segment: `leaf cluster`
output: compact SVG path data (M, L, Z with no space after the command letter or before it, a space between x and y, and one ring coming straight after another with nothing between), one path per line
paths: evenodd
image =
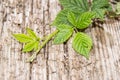
M84 56L87 58L89 58L89 53L92 47L92 41L90 37L84 33L82 32L78 32L78 30L84 29L85 29L92 23L92 19L97 18L101 19L102 20L103 20L105 16L105 12L108 11L112 10L111 6L110 5L108 0L93 0L93 2L87 2L87 0L59 0L61 5L63 6L63 10L60 11L56 17L52 25L56 27L59 31L54 40L55 45L56 44L60 44L67 41L72 35L74 32L75 31L77 30L77 31L74 35L72 43L72 45L75 51Z
M88 59L90 54L89 53L93 45L92 40L88 35L83 32L79 32L79 30L81 30L85 29L89 27L93 21L93 19L97 18L101 20L103 20L107 11L111 11L112 10L111 5L110 5L108 0L92 0L92 2L86 2L89 0L59 0L61 5L62 5L63 9L58 14L52 24L54 26L56 26L56 31L47 36L46 41L45 39L41 45L40 44L40 38L36 36L36 35L31 29L27 28L27 34L13 34L14 38L16 38L19 42L24 43L23 52L35 51L36 53L31 56L29 61L33 61L33 60L37 54L47 43L53 36L55 36L53 42L55 44L60 44L66 42L73 35L72 46L75 51ZM120 12L119 7L119 3L117 9L119 15Z
M27 34L13 34L14 38L16 38L19 42L24 43L24 46L22 51L24 52L28 52L33 50L36 51L38 50L40 38L36 36L36 34L29 28L27 28Z

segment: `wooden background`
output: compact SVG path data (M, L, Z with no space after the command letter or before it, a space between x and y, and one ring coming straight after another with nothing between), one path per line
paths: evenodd
M21 52L22 46L22 45L12 38L11 34L12 32L17 33L25 33L25 29L27 25L28 26L34 30L41 37L46 35L50 33L56 29L50 27L49 25L54 19L59 10L61 9L58 0L0 0L0 80L120 80L120 21L114 20L106 20L106 21L103 25L103 30L102 28L94 27L90 28L86 31L92 38L94 42L94 46L92 51L91 52L90 58L91 59L87 60L83 57L82 56L77 54L72 48L71 44L71 40L69 40L66 44L56 45L52 45L52 42L50 41L37 57L37 59L32 63L26 63L25 60L29 57L31 53L29 54L25 54Z

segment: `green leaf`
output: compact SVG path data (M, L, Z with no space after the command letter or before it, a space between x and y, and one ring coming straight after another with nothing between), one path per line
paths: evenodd
M109 1L110 0L93 0L91 9L93 10L98 9L104 9L109 7L110 6Z
M75 34L72 44L72 45L75 51L82 55L88 59L89 57L89 53L92 47L92 42L91 38L87 35L81 32L77 33L76 32L76 36Z
M101 18L99 19L103 20L105 16L105 10L103 9L96 9L92 11L95 12L96 15L94 16L97 18Z
M79 18L78 16L77 22L77 26L76 27L80 29L82 29L86 28L92 23L92 19L95 17L95 13L91 12L87 12L83 13Z
M34 51L37 51L39 46L39 42L37 41L35 42Z
M94 18L98 18L102 20L103 20L105 16L105 12L108 11L112 11L112 8L110 4L109 5L109 0L93 0L91 8L91 12L92 11L96 13L96 17Z
M73 29L71 28L73 27L65 24L61 24L57 26L57 28L59 31L71 29L69 30Z
M61 24L65 24L70 25L70 24L67 18L68 10L63 10L59 12L52 24L52 25L57 26Z
M67 16L68 20L72 25L76 26L76 18L74 13L70 12L69 12Z
M116 14L118 14L119 16L120 12L120 2L118 2L116 6Z
M59 0L61 4L65 9L69 9L71 11L75 13L81 13L85 12L89 10L89 6L87 0Z
M24 52L28 52L33 50L35 48L36 42L34 41L27 43L24 47L22 51Z
M29 42L33 40L32 38L24 34L13 34L14 38L18 40L20 42L25 43Z
M68 40L72 34L73 33L73 29L71 28L67 25L61 25L61 27L69 27L67 28L60 29L60 30L56 35L53 42L55 43L53 44L60 44Z
M34 31L29 28L27 28L27 32L30 37L34 39L37 39L37 37L35 33L33 32Z

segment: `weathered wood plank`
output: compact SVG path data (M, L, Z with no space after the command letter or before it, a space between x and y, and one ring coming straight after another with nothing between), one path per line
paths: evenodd
M46 35L46 31L45 33L46 29L46 25L49 29L49 27L45 24L49 22L47 21L46 23L46 19L48 19L47 8L47 2L48 4L47 0L33 0L32 5L31 4L32 8L31 12L32 10L32 16L31 14L32 18L31 18L33 22L32 23L32 27L34 30L36 26L36 30L38 30L38 32L41 38L42 37ZM39 55L38 55L36 60L34 64L34 61L31 65L31 80L47 80L47 66L46 62L47 60L46 56L47 52L46 54L46 48L45 48L43 49L42 49Z
M119 36L120 38L120 21L114 20L106 20L106 21L103 26L103 29L96 26L97 27L92 27L86 30L86 31L92 38L94 42L93 50L91 52L91 56L89 60L87 60L83 57L82 56L77 54L72 48L72 39L70 39L67 43L59 45L53 45L52 41L50 41L37 57L37 59L32 63L26 63L25 60L31 55L29 54L22 54L21 49L22 49L22 45L12 38L11 33L11 32L20 33L25 33L25 28L28 26L34 30L40 37L47 35L56 29L54 28L49 26L49 25L54 19L56 15L59 11L60 10L60 6L58 0L6 0L0 0L0 80L119 80L120 78L120 43Z
M50 80L68 80L68 74L69 74L67 69L66 68L66 64L65 66L66 57L65 59L66 55L66 49L63 48L65 48L63 44L59 45L54 45L52 44L54 43L50 42L48 57L48 66L49 70L48 68L49 76L48 75L49 79ZM59 4L58 0L49 0L49 5L50 3L49 8L50 21L51 23L54 19L56 15L59 11L60 10L60 6L57 4ZM51 32L54 30L52 27Z
M24 6L24 1L19 1L21 0L16 1L8 0L3 0L5 1L2 0L0 4L1 8L0 6L0 33L1 31L0 36L0 43L1 47L0 54L0 80L29 80L30 66L30 64L29 63L25 63L25 60L28 56L28 54L21 54L21 51L22 45L17 42L17 41L12 38L11 33L12 32L24 32L25 30L24 23L25 25L24 21L25 21L23 17L24 17L24 9L23 4Z
M120 54L119 49L120 49L119 42L120 44L119 37L120 29L119 31L120 23L117 21L109 20L111 21L107 21L106 24L103 25L104 30L101 28L96 27L91 29L87 31L91 36L93 39L94 46L92 51L91 52L91 56L89 60L89 61L82 57L76 54L73 50L69 50L69 55L70 71L70 76L71 80L119 80L120 73L119 69L119 65L120 61L119 62L120 56L119 58ZM70 49L71 45L70 42L68 43L70 47L67 47Z

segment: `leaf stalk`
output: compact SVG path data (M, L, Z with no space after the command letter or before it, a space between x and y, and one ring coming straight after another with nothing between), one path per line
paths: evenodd
M36 57L39 53L42 48L49 42L50 39L51 41L52 37L54 37L58 32L58 30L55 30L55 31L46 37L46 39L41 45L35 53L33 53L33 55L27 59L27 62L32 62Z

